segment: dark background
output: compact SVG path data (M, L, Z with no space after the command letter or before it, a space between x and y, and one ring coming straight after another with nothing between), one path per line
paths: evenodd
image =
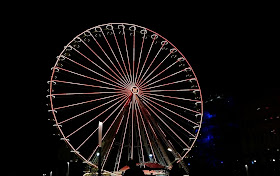
M155 4L140 2L132 2L125 4L107 2L103 4L91 4L81 3L75 4L71 7L65 5L51 4L26 4L14 12L12 17L8 20L8 32L2 37L8 37L6 44L11 50L7 58L8 62L3 68L10 70L3 75L6 81L4 85L10 93L7 102L9 109L4 109L11 123L6 123L9 127L8 145L10 157L11 172L17 175L43 175L58 166L60 161L65 161L71 158L63 148L64 144L56 137L52 135L54 131L51 122L47 119L51 117L46 106L48 102L46 96L48 87L47 82L50 78L51 72L50 68L54 65L57 56L68 42L78 34L91 27L101 24L113 22L131 23L146 27L162 35L174 44L187 58L194 70L198 78L204 99L209 99L210 95L221 94L233 98L236 109L241 109L251 102L267 97L279 95L279 52L277 51L279 43L277 36L279 30L276 18L276 12L272 6L260 4L201 4L194 6L182 3L168 2L161 2L161 4Z

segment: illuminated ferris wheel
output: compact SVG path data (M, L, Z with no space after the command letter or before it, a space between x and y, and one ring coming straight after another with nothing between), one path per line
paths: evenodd
M193 146L198 136L202 121L203 107L201 92L197 79L191 66L181 52L165 38L151 30L134 24L118 23L110 23L93 27L81 33L66 45L58 57L52 71L51 78L49 82L49 96L51 107L50 111L54 117L55 125L60 132L61 140L65 141L74 153L90 166L97 168L99 155L98 150L98 121L103 122L102 153L102 163L99 167L107 173L117 173L130 158L141 164L150 163L156 163L169 168L175 160L188 172L183 160Z

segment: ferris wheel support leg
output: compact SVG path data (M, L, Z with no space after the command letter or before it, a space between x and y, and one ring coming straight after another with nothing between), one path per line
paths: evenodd
M178 162L188 175L189 171L189 169L186 165L184 161L182 159L179 163L176 158L182 158L180 154L176 151L169 141L169 140L166 139L163 134L161 130L159 129L152 116L150 116L151 122L153 122L153 123L155 127L158 131L158 133L163 141L166 145L167 146L172 149L172 152L171 152L175 158L176 159L172 162L169 161L168 166L171 166L174 162ZM142 107L146 106L143 103L142 102ZM152 110L148 107L147 105L148 109Z
M101 172L102 166L101 168L102 162L102 154L101 156L102 152L102 148L100 145L98 148L99 155L98 160L98 176L101 176Z
M152 138L154 139L154 145L157 146L158 150L156 150L156 152L161 164L164 165L170 165L171 163L171 162L164 148L162 143L159 138L161 136L156 136L155 134ZM150 126L150 127L152 130L155 130L159 133L156 133L161 135L161 131L158 128L157 123L156 123L154 118L153 117L147 110L142 102L139 98L140 97L136 97L138 101L139 106L142 111L144 117ZM152 125L153 125L153 129L152 129ZM152 134L154 134L153 132ZM156 141L156 145L155 143Z

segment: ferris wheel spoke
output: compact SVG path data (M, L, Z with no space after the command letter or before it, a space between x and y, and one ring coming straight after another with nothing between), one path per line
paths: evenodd
M123 102L125 102L123 106L119 112L116 116L117 117L121 114L124 109L125 106L130 100L128 96L119 106L117 109L121 106ZM107 134L110 130L114 124L117 119L116 117L113 122L111 124L107 131L104 133L103 138L105 138ZM122 123L122 121L124 117L125 116L123 116L119 125L116 131L117 134L118 132L118 131ZM109 118L106 118L103 123L108 119Z
M115 79L115 80L120 82L120 85L121 83L120 79L117 78L112 75L100 66L94 62L78 50L76 48L72 47L72 49L78 53L93 64L101 70L103 71L110 76ZM116 75L116 73L102 60L91 48L91 52L93 52L98 59L102 61L103 64L112 72Z
M150 146L154 146L156 150L155 151L156 154L160 163L167 163L168 165L171 164L171 163L168 156L166 152L166 147L170 147L170 145L166 139L165 138L164 133L161 132L161 129L159 129L157 120L153 117L149 111L142 102L138 99L138 104L140 104L142 112L144 116L148 126L151 132L150 132L152 140L151 143L153 144ZM175 151L174 149L173 151Z
M109 156L113 145L115 141L115 138L114 138L111 144L105 157L103 162L101 170L103 170L108 158L108 156Z
M181 80L168 83L155 86L152 87L142 88L142 90L149 90L160 87L163 87L175 84L179 83L186 82L193 80L193 78L189 79L185 79Z
M124 95L120 96L109 101L100 105L95 107L83 112L69 118L58 123L60 125L68 121L81 116L92 111L101 107L112 102L124 97Z
M91 138L93 134L95 134L98 129L97 127L83 142L75 149L78 150Z
M148 86L150 86L154 84L164 80L168 78L178 74L184 71L185 70L181 70L177 72L176 72L165 77L153 82L149 84L144 85L144 84L140 87L143 89L144 89L148 87L149 88Z
M142 158L142 163L145 163L144 153L143 148L142 139L140 129L141 129L140 126L139 121L139 117L136 109L135 111L136 119L138 131L140 146ZM135 110L137 107L137 101L135 104Z
M123 113L125 107L127 107L129 102L131 102L131 101L130 97L127 97L123 106L112 123L111 124L107 131L105 133L102 139L103 140L107 135L111 129L112 129L113 125L117 125L115 123L120 114ZM118 133L121 125L122 125L124 117L127 115L125 114L123 114L121 119L116 130L113 135L113 141L111 143L110 149L108 150L111 150L113 144L115 140L116 136ZM105 160L104 163L105 165L108 155L109 155L109 151ZM129 108L128 113L127 119L128 117L129 119L129 113L130 109ZM125 136L124 134L123 136ZM130 108L130 105L129 107ZM128 122L128 119L127 120ZM121 158L121 155L120 156Z
M133 95L131 103L132 103L132 108L131 117L132 115L131 120L131 154L130 159L133 159L133 152L134 142L133 144L134 138L134 133L133 135L134 131L134 122L133 124L134 120L134 109L135 105L134 107L135 101L135 95Z
M127 98L123 100L117 108L115 108L115 109L111 114L106 117L106 119L101 123L105 124L106 121L120 108L122 104L123 104L127 101L128 97ZM97 127L82 143L78 146L76 150L78 150L83 146L85 142L89 140L93 134L97 131L99 127ZM116 120L116 118L115 118L111 125L108 129L106 133L104 134L102 139L104 139L106 136L109 130L112 126ZM121 112L122 110L120 110L118 114L115 116L119 117L118 116ZM121 108L123 109L123 107Z
M151 107L149 105L153 106L152 105L152 104L148 102L144 99L143 103L144 103L149 110L154 113L163 124L177 137L183 144L187 146L187 148L189 148L188 144L186 144L182 138L175 132L173 132L175 131L171 129L173 128L170 128L168 124L161 119L163 118L160 118L160 117L157 113L153 111Z
M147 101L149 99L145 99L146 101L145 102L147 103L155 109L166 117L170 120L175 124L185 131L193 137L195 137L195 135L190 132L174 120L160 110L156 107L152 104L154 103L149 103L151 102ZM156 116L164 123L164 122L161 117L157 114ZM155 113L154 110L153 112Z
M142 67L138 77L136 81L136 85L137 83L138 85L140 80L138 79L141 79L141 75L146 63L152 48L155 40L157 36L158 35L154 35L153 39L148 52Z
M173 52L173 50L170 50L170 51L162 61L149 73L150 74L146 76L141 82L137 83L139 86L143 86L141 85L147 83L150 82L145 80L148 79L154 72L155 71L159 68L162 64ZM173 64L175 64L174 62Z
M87 160L90 161L91 160L93 156L96 152L99 146L100 145L97 145L91 154L88 158ZM98 168L97 166L96 168Z
M149 121L152 119L151 116L149 120L148 118L146 119L148 126L152 132L152 133L157 141L158 138L158 135L156 134L155 130L152 126L151 122Z
M126 52L128 64L129 72L129 76L130 82L132 82L132 78L130 77L132 77L130 63L129 59L129 55L127 45L126 34L125 36L124 26L122 29L123 31L124 41Z
M151 129L152 133L157 140L158 137L154 129L151 124L150 120L146 119L147 123L149 128Z
M92 87L96 88L105 89L119 91L123 91L123 89L113 88L109 87L99 86L88 84L79 83L75 82L66 81L58 80L53 80L53 82L57 82L65 84L69 84L74 85L86 87Z
M55 108L53 109L56 110L57 110L71 107L85 104L97 101L106 99L118 96L121 96L119 94L115 94L117 95L108 96L101 98L91 100L87 101L85 101L81 102L68 105Z
M147 94L152 96L156 96L165 98L174 99L187 101L200 102L200 100L190 99L183 98L179 97L175 97L171 96L163 95L155 93L144 93L142 94Z
M162 43L160 48L154 58L151 62L149 66L147 68L144 74L143 73L143 77L142 75L140 79L139 80L139 84L143 79L144 77L145 79L145 75L146 75L148 71L151 67L158 55L162 50L163 46L165 46L166 41Z
M101 169L102 170L103 170L106 163L109 155L110 155L111 150L115 140L115 138L114 138L106 154L105 153L104 161L103 159L101 166L102 164Z
M122 135L123 136L122 139L121 147L119 153L120 151L118 160L117 169L115 170L119 170L119 166L121 159L123 149L124 145L124 140L125 142L127 128L130 116L128 115L130 115L130 111L132 103L130 102L128 113L125 127L124 132Z
M122 68L121 64L118 62L119 65L122 71L125 76L125 78L129 84L130 80L129 79L129 73L128 73L126 65L121 51L117 38L115 34L114 28L112 28L112 33L113 31L114 38L116 42L118 49L120 55L122 60L122 64L124 65L124 68L126 72L125 74L124 71Z
M147 137L149 145L150 145L151 151L155 162L157 162L154 150L152 144L150 137L145 124L144 119L141 112L138 101L140 100L136 101L136 105L137 105L138 112L140 116L141 121L144 128L145 133Z
M124 105L116 116L117 117L119 116L124 109L124 108L129 101L130 101L129 97L126 97L128 98L123 101L124 103L125 101ZM112 122L110 126L105 133L102 138L103 141L104 139L105 138L112 127L117 119L116 117L113 122ZM115 133L115 135L116 136L123 121L124 117L124 114L121 119L120 124L119 124ZM98 147L98 144L91 154L88 159L88 160L92 160L91 159L93 155L96 151ZM108 119L109 117L108 117L102 122L105 123ZM115 110L119 108L122 104L122 103L115 109ZM115 139L115 137L114 138L112 144L114 143ZM108 158L108 155L107 156ZM106 160L105 161L106 163Z
M76 115L60 122L58 124L60 125L68 121L80 116L92 111L99 108L103 106L119 99L120 98L124 97L124 95L123 95L121 96L120 96L116 98L114 98L114 99L100 105L95 107L83 112Z
M49 95L51 96L58 96L73 95L91 95L106 94L113 94L120 93L125 94L125 92L123 91L116 91L114 92L88 92L80 93L82 92L70 93L57 93Z
M87 76L76 72L65 69L60 67L55 67L58 68L60 70L62 70L66 72L73 73L71 74L77 75L81 77L82 77L96 81L101 83L109 85L115 87L121 88L121 89L124 87L120 87L120 86L105 82L106 81L102 81L98 79L96 79L92 77Z
M142 95L141 98L145 99L147 102L147 100L151 102L164 109L165 109L170 112L188 121L189 122L193 123L194 125L199 126L199 124L198 124L195 122L194 122L191 120L173 111L169 109L164 106L159 104L160 103L157 103L154 101L148 98L144 95ZM197 113L199 113L198 111Z
M117 82L112 80L109 78L108 78L102 74L99 73L81 64L65 56L63 56L63 57L76 64L77 65L78 65L84 68L85 69L90 71L98 75L99 76L104 78L122 87L125 87L125 84L123 82L119 83L117 83Z
M118 127L114 135L113 141L112 141L109 149L103 163L102 168L102 170L104 166L107 161L107 159L111 151L111 150L116 138L117 133L118 135L119 130L124 118L124 116L123 114L120 124L119 123ZM116 119L114 121L109 128L105 134L103 138L105 138L105 137L109 131ZM122 109L117 116L117 118L122 110L123 112L124 107ZM129 101L130 101L129 98L125 104ZM121 154L120 157L121 159ZM128 119L127 120L128 122Z
M83 125L74 131L65 138L68 138L80 130L93 121L103 114L109 110L118 103L118 102L123 100L124 98L115 103L105 110L103 111L99 114L93 118Z
M120 81L124 83L124 80L121 79L118 74L116 74L110 66L104 61L103 60L100 56L95 53L97 52L94 52L92 48L86 44L83 40L81 40L84 45L99 59L111 72L115 74L115 76L117 76ZM93 36L92 33L91 35L97 44L101 47L99 43L97 41ZM108 56L108 58L110 61L113 65L114 67L114 65L110 59L109 58ZM78 50L76 49L74 50L78 52ZM78 53L82 54L81 52Z
M125 102L124 105L121 109L116 117L118 117L122 111L123 111L126 104L130 101L130 100L128 96L126 100L125 98ZM117 119L115 118L113 122L105 133L104 136L105 138L107 134L112 127L114 123ZM125 116L123 116L119 125L116 131L117 134L118 132L118 131L122 123L122 121L124 117Z
M132 79L134 84L135 82L135 31L134 29L133 36L133 65L132 74L133 72Z
M141 47L139 55L138 63L135 76L135 83L138 78L138 73L139 67L141 60L143 49L145 38L147 31L146 29L141 30L143 31L143 35L142 39L143 37Z
M118 64L119 64L118 60L112 48L105 35L102 29L103 28L99 28L102 30L100 30L109 47L114 57ZM114 67L120 75L124 78L125 78L125 74L122 75L115 65L111 60L103 49L100 45L101 44L98 44L99 46L102 50L106 56L110 61L113 65ZM122 71L123 71L120 65L119 65ZM96 41L97 43L97 40Z
M144 90L142 91L143 93L148 92L148 93L153 92L188 92L199 91L199 89L179 89L175 90Z
M161 64L162 63L164 62L167 57L172 53L170 52L168 56L153 70L142 82L143 83L138 83L142 86L141 87L145 85L154 79L158 76L160 75L173 66L178 62L176 61L170 65L166 68L164 69L156 75L150 79L146 81L147 78L156 70L157 70L157 69Z

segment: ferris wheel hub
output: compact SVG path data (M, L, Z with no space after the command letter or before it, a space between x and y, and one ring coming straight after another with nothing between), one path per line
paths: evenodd
M136 86L132 86L131 88L131 92L134 94L138 94L139 92L139 88Z

